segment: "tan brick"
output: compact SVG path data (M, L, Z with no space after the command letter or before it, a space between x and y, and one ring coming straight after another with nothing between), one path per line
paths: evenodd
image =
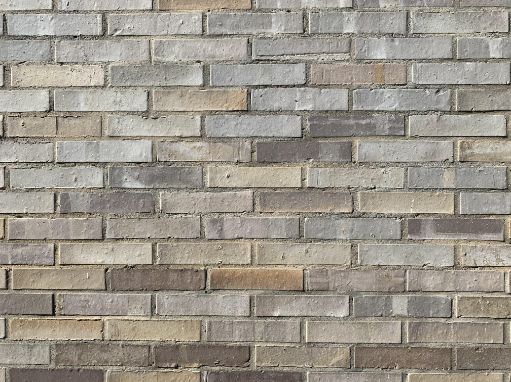
M299 269L269 268L218 268L210 270L210 285L211 289L259 289L282 290L303 290L303 271Z
M159 0L158 5L159 10L206 10L229 9L251 9L251 0Z
M68 65L21 65L11 67L11 85L14 87L62 87L85 86L102 86L104 83L104 69L100 66Z
M57 118L57 135L65 137L90 137L101 136L101 116L64 116Z
M459 296L457 300L457 316L460 317L494 318L511 318L511 297L495 296L479 296L475 297L467 296Z
M341 367L345 368L350 366L350 353L348 347L302 347L280 346L258 346L256 349L256 366L283 367Z
M208 186L213 187L301 187L301 168L285 167L241 167L219 166L217 167L208 167Z
M178 89L174 90L155 90L153 96L153 104L154 110L163 111L228 111L247 110L247 90L243 89Z
M55 136L57 131L57 121L56 117L46 116L42 117L34 116L24 116L22 117L7 117L5 121L5 135L11 137L48 137Z
M311 64L311 83L320 85L339 84L355 84L360 85L383 84L405 84L407 81L407 72L406 65L396 64Z
M454 193L420 192L360 192L359 196L360 212L390 213L409 213L413 214L422 213L437 213L454 214Z
M337 343L401 343L401 326L400 322L353 322L319 321L307 321L306 326L306 341L312 343L316 342Z
M138 372L134 371L109 371L107 375L107 382L200 382L200 372L182 371L142 371Z
M103 269L74 269L64 268L60 269L44 268L22 269L15 268L12 272L12 285L13 289L41 289L64 290L98 290L105 289L105 274Z
M9 338L19 340L101 340L103 335L103 324L101 320L67 319L48 319L14 318L9 320Z
M194 243L182 242L177 243L159 243L157 248L158 258L157 264L200 264L204 265L209 264L249 264L251 256L251 248L250 243L222 242L198 242Z
M504 328L502 323L486 323L464 322L408 322L408 342L437 343L504 343Z
M200 341L201 322L197 320L107 320L105 324L105 339L109 340L146 341Z
M408 375L408 382L503 382L504 375L500 373L470 373L444 374L440 373L416 374L413 373Z
M355 368L411 369L424 369L443 370L450 369L452 364L451 360L452 352L450 348L409 347L391 346L368 347L364 346L355 346L354 351L354 364Z
M259 264L278 264L299 265L304 264L317 265L321 264L350 265L351 261L351 247L349 244L311 243L289 243L262 243L256 245L256 262Z

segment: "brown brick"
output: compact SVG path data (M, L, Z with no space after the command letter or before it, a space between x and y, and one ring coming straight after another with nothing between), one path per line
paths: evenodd
M212 371L207 373L207 382L264 382L300 382L304 381L302 373L296 372L266 371Z
M155 354L155 364L159 367L189 367L212 366L226 366L230 367L239 366L243 367L248 365L250 358L250 348L247 346L232 346L204 344L167 344L156 346L154 350Z
M339 84L356 85L389 84L405 84L407 81L407 72L406 65L398 64L311 64L311 83L322 85Z
M509 369L510 365L509 361L511 358L511 348L507 347L483 348L478 347L474 348L458 348L456 359L458 369L490 370L501 369Z
M51 315L53 312L53 296L49 293L0 293L0 314L32 315Z
M105 275L104 270L98 269L72 269L66 268L62 269L42 268L36 268L32 269L13 269L12 274L12 289L39 289L62 290L98 290L105 289Z
M103 382L104 378L104 372L101 370L75 369L9 369L9 377L11 382L91 382Z
M457 313L457 317L470 317L493 318L511 318L511 297L495 296L479 296L475 297L463 296L458 296Z
M261 192L258 197L258 210L262 212L343 212L348 213L353 211L351 194L347 192L311 191L294 191L285 192Z
M159 10L206 10L229 9L251 9L251 0L159 0L158 5Z
M103 324L101 320L49 319L25 319L17 318L9 320L9 338L20 340L101 340L103 335Z
M197 320L113 320L106 320L105 325L105 339L109 340L144 341L200 341L201 322Z
M451 348L445 348L407 347L387 346L373 347L357 346L354 349L354 364L355 368L409 369L451 369Z
M111 290L195 290L204 289L205 283L205 277L204 270L194 269L172 269L150 268L145 269L131 268L121 268L119 269L112 269L109 273L109 285Z
M149 366L149 347L141 345L132 345L112 343L65 343L55 345L55 364L59 366L61 365L100 366Z
M154 99L154 109L162 111L226 111L247 110L247 91L243 89L178 89L174 90L155 90L153 95Z
M284 290L303 290L303 271L299 269L279 268L219 268L210 270L210 285L211 289L261 289Z

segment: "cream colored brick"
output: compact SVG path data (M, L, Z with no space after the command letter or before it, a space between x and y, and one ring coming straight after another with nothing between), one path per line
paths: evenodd
M9 338L17 340L101 340L103 335L103 325L101 320L67 319L43 319L21 318L14 318L9 320Z
M125 340L136 341L140 340L145 341L200 341L201 322L197 320L107 320L105 330L105 339L112 340Z
M12 285L13 289L20 289L81 290L87 289L90 290L100 290L105 289L105 274L103 269L85 269L81 268L77 269L63 268L65 269L43 268L21 269L17 268L12 270Z
M225 166L223 167L208 167L208 186L211 187L301 187L301 168L287 167L237 167Z
M168 371L154 372L150 371L146 372L114 371L109 371L107 375L107 382L200 382L200 372L182 371Z
M64 65L21 65L11 67L11 85L14 87L63 87L86 86L100 86L104 85L104 69L100 66Z
M454 193L420 192L360 192L359 196L360 212L388 213L439 213L454 214Z
M175 90L155 90L153 97L154 109L161 111L226 111L247 110L247 91L244 89L177 89Z

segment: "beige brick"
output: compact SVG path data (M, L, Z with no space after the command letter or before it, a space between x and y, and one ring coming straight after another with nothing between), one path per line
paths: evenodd
M35 289L74 290L98 290L105 289L105 277L104 270L100 269L73 269L65 268L61 269L43 268L23 269L15 268L12 272L12 285L13 289Z
M351 261L351 245L347 244L313 243L261 243L256 246L256 262L259 264L278 264L299 265L304 264L317 265L321 264L342 265L350 265Z
M459 373L455 374L433 373L416 374L412 373L413 374L409 374L408 382L503 382L504 375L500 373Z
M353 322L319 321L307 321L306 326L306 342L346 343L401 343L401 326L400 322Z
M133 371L109 371L107 375L107 382L200 382L200 372L182 371L139 371L141 372Z
M301 187L301 169L289 167L235 167L225 166L223 167L208 167L208 186L213 187Z
M300 269L284 268L219 268L210 270L210 289L262 289L285 290L303 290L303 271Z
M251 9L251 0L159 0L158 5L160 10L206 10L229 9Z
M124 265L135 264L152 264L152 251L151 244L139 243L88 243L66 244L61 244L60 248L61 264L120 264Z
M256 349L256 365L270 367L339 367L346 368L350 366L350 353L348 347L302 347L280 346L258 346Z
M408 342L429 343L496 343L504 343L504 328L502 323L486 323L464 322L410 322L407 324L408 336Z
M63 87L86 86L102 86L104 83L104 69L100 66L66 65L20 65L11 67L11 85L14 87Z
M204 242L188 243L182 242L180 243L159 243L157 251L158 255L158 264L199 264L203 265L210 264L249 264L251 256L251 248L250 243L224 242Z
M161 211L167 213L194 213L223 212L248 212L253 210L253 191L241 191L239 192L178 192L162 193L160 197L161 203Z
M101 136L101 116L64 116L57 118L57 135L64 137L90 137Z
M504 318L508 319L511 318L511 297L503 296L459 296L457 299L457 316L460 317L483 318Z
M407 72L406 65L398 64L311 64L311 83L320 85L343 84L350 85L354 84L359 85L386 84L406 84L407 80Z
M47 116L43 117L33 116L24 116L22 117L7 117L5 121L5 135L11 137L48 137L55 136L57 132L57 121L56 117Z
M103 335L103 324L101 320L67 319L46 319L14 318L9 320L9 338L19 340L101 340Z
M153 104L154 110L161 111L226 111L247 110L247 90L243 89L178 89L174 90L155 90L153 96Z
M413 214L422 213L439 213L454 214L454 193L419 192L360 192L359 196L360 212L390 213L409 213Z
M201 333L201 322L197 320L107 320L105 324L105 339L110 340L143 341L199 341Z

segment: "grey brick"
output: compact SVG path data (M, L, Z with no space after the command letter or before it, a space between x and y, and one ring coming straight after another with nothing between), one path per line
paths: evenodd
M348 367L350 363L350 355L349 348L345 347L317 346L313 347L307 346L261 346L256 346L256 366L268 367L303 367Z
M445 267L454 266L454 246L444 245L422 244L360 244L358 251L359 264L363 265L398 266L424 266Z
M404 34L406 31L406 12L387 12L383 13L377 12L346 12L325 11L321 12L311 12L310 17L310 33L387 33Z
M149 366L149 347L145 345L128 345L121 343L63 343L55 345L55 365L75 365L98 366Z
M99 90L55 90L55 111L80 111L84 112L91 111L146 111L148 106L148 96L146 91L138 90L108 90L103 89Z
M0 0L0 9L7 11L12 11L35 10L50 10L52 7L52 0L15 0L17 1L9 0Z
M489 115L481 114L459 115L445 115L438 114L434 115L415 115L409 117L410 135L415 136L507 136L505 115Z
M503 189L507 188L507 176L505 167L466 167L450 168L430 167L426 168L416 167L412 167L408 169L408 184L409 188L452 188L465 189L476 188L499 189Z
M494 292L503 291L504 287L504 273L500 272L476 271L465 271L461 270L455 271L449 271L445 270L441 271L431 270L409 270L408 275L408 282L407 289L410 291L433 292L445 291L464 292Z
M202 15L199 13L167 13L155 14L141 13L139 14L112 14L107 16L108 30L108 34L118 36L157 35L177 35L202 34Z
M355 167L353 168L309 168L307 174L307 183L308 187L325 188L335 187L362 188L403 188L404 184L404 170L400 168L384 167L386 168L369 168Z
M454 5L454 0L358 0L357 5L358 8L379 8L386 9L384 8L405 7L450 7Z
M228 212L248 212L253 210L253 192L248 190L246 191L224 192L165 192L160 195L161 205L161 211L167 213L195 213Z
M254 239L259 238L263 239L268 238L299 238L299 219L295 217L223 217L219 218L204 218L205 230L205 236L209 239L228 239L243 238Z
M349 296L343 296L297 295L257 295L255 298L255 312L256 316L314 316L337 317L344 317L349 315Z
M327 264L336 265L351 265L351 246L348 244L322 243L261 243L256 245L256 264L275 264L300 265L304 264L313 265Z
M128 188L198 188L202 187L202 169L199 167L113 167L109 169L109 183L111 187Z
M54 143L35 143L13 142L5 141L0 144L0 162L49 162L53 161L54 155Z
M457 90L457 110L474 112L477 111L503 111L511 109L511 90L505 88L503 89L461 89Z
M7 117L5 121L5 135L11 137L54 137L57 133L57 118L48 116L41 117L33 116L26 116L24 117Z
M249 142L158 142L156 146L157 160L160 161L222 161L249 162L251 158L251 146Z
M49 192L0 192L0 213L54 213L54 194Z
M254 188L259 187L272 188L276 187L289 188L300 187L301 183L301 169L298 167L247 167L235 166L210 166L207 170L207 179L208 187L247 187Z
M263 116L249 115L216 115L212 116L207 116L205 120L206 130L207 137L249 137L253 136L274 137L301 137L302 133L301 122L301 117L288 115Z
M350 213L353 209L353 204L351 194L346 192L310 191L283 191L279 192L260 192L258 196L258 211L265 212L345 212Z
M354 38L354 58L359 59L434 59L452 58L452 38L448 37L431 37L409 38L398 38L387 37L383 38Z
M361 296L354 296L353 301L353 315L357 317L442 317L449 318L452 314L451 309L452 303L450 297L440 296L399 295L363 295Z
M408 322L407 326L408 332L408 342L435 343L474 343L481 344L504 343L502 323L482 323L460 322Z
M240 61L248 59L248 40L245 38L224 38L220 39L196 39L156 40L153 42L154 46L153 59L155 62L204 61L210 62L219 61Z
M292 141L282 141L280 142L257 142L256 146L257 158L257 162L302 162L306 161L310 162L314 161L323 162L351 162L351 142Z
M242 320L227 320L223 321L211 320L207 322L207 340L213 342L293 342L295 343L300 342L300 325L299 321L289 320L272 321L254 320L240 321Z
M250 301L249 296L245 295L225 294L208 294L186 293L175 294L165 293L156 293L156 314L161 316L163 315L178 316L182 315L191 316L199 315L218 316L249 316L250 312Z
M511 4L508 0L461 0L460 2L460 6L463 7L477 6L478 7L490 6L501 7L509 7Z
M507 162L511 156L511 146L508 141L461 141L459 151L459 160L462 162L472 161L487 162Z
M19 265L54 265L54 244L27 244L23 243L17 244L6 244L0 244L0 264Z
M126 116L110 115L107 121L107 135L112 136L122 136L124 137L131 136L186 137L191 136L200 136L200 118L195 116L174 115L170 116L150 117L151 118L133 115Z
M476 63L472 62L464 63L421 63L413 65L412 77L412 81L417 84L508 84L510 80L510 65L507 63Z
M463 266L474 267L492 267L509 266L511 263L511 249L506 245L495 245L491 246L485 245L461 245L460 251L462 258L462 262Z
M98 35L102 35L102 19L101 15L89 14L14 14L12 15L7 15L7 30L9 35L34 36L71 36Z
M211 85L217 86L272 85L300 85L306 82L305 64L259 64L227 65L217 64L211 66Z
M94 264L101 265L113 265L117 264L121 265L152 264L152 247L150 243L136 243L116 242L114 243L77 243L71 244L67 243L59 245L60 261L62 265Z
M152 9L152 0L59 0L58 7L61 10L71 11L74 10L137 10Z
M26 364L33 365L46 365L50 363L50 348L48 344L39 344L17 343L2 343L0 346L0 358L2 359L2 363L8 365L22 365Z
M405 285L405 270L350 270L328 269L319 269L317 268L308 270L306 275L307 285L307 290L332 291L344 292L359 291L392 292L400 292L404 291Z
M272 0L256 0L256 8L261 9L276 9L289 8L293 9L310 8L342 8L346 7L351 8L352 6L352 0L280 0L276 2Z
M59 199L59 206L58 211L61 213L95 213L124 214L150 212L154 212L155 206L155 202L152 193L116 192L100 193L78 192L65 192L60 194Z
M509 28L509 18L507 12L503 11L485 10L483 11L459 11L450 13L428 12L412 12L411 17L411 33L455 33L459 34L463 33L508 32Z
M202 65L151 65L135 66L131 65L121 66L110 66L111 85L116 86L184 86L203 85Z
M303 33L303 20L302 13L296 12L255 13L245 12L243 13L210 13L207 17L207 34L245 34L268 33Z
M164 243L158 244L157 257L157 264L200 264L204 265L209 264L250 264L251 248L250 243L232 242L227 241L225 242L186 242Z
M408 219L408 237L411 239L442 239L489 240L504 241L504 221L497 219L479 219L445 218L433 219L426 218L422 219Z
M310 133L312 137L330 137L371 136L404 135L404 116L387 114L357 115L350 114L341 116L328 116L314 115L309 117L308 120Z
M0 40L0 60L4 62L43 62L52 60L50 41L36 40Z
M417 111L449 111L451 107L450 104L451 94L450 90L436 89L358 89L353 91L353 110L360 110L397 111L406 111L410 110Z
M43 240L47 239L54 240L83 240L102 239L102 218L55 218L51 219L43 218L19 218L17 219L9 219L7 223L8 229L8 239L13 240Z
M1 314L26 315L53 315L53 297L51 293L0 293L0 310ZM2 359L2 360L6 359L5 354Z
M48 111L50 106L49 92L46 90L2 90L0 93L0 112L27 112Z
M69 40L57 41L56 46L56 62L124 62L145 62L149 61L150 54L149 47L149 41L145 40Z
M401 327L399 322L344 322L322 321L306 321L307 338L306 341L312 343L316 342L337 343L401 343Z
M367 141L358 143L358 161L363 162L453 162L453 143L448 141L426 141L420 140L411 141Z
M118 239L127 238L138 238L142 239L151 238L196 238L200 236L200 217L176 217L174 218L126 219L108 219L106 229L106 237Z
M511 39L507 38L470 37L457 38L457 56L462 59L495 58L511 58Z
M319 55L341 55L349 54L350 46L350 40L346 38L324 38L309 37L305 38L282 38L278 39L262 38L256 38L253 42L252 50L254 58L265 59L271 59L272 57L281 58L296 56Z
M111 140L109 141L66 141L57 143L57 162L149 162L152 160L151 141L131 141Z
M252 110L276 111L289 110L299 111L304 110L348 110L348 90L344 89L326 89L304 88L289 88L287 89L256 89L251 92L251 102Z
M488 192L484 193L480 192L461 192L459 201L460 205L460 214L483 214L488 215L511 214L511 193L497 192Z
M305 219L305 238L310 239L335 239L340 240L379 239L401 239L401 224L399 220L395 219L373 218L347 218L325 217L310 217Z
M337 372L308 372L308 382L337 382L341 381L346 382L401 382L402 378L401 374L395 373L369 372Z
M95 316L100 315L123 316L146 316L151 314L151 294L132 294L100 293L63 293L58 296L61 302L61 311L62 315L76 315Z
M103 187L103 170L99 168L89 167L56 167L52 168L30 168L26 169L16 168L10 170L10 186L13 188L99 188Z

